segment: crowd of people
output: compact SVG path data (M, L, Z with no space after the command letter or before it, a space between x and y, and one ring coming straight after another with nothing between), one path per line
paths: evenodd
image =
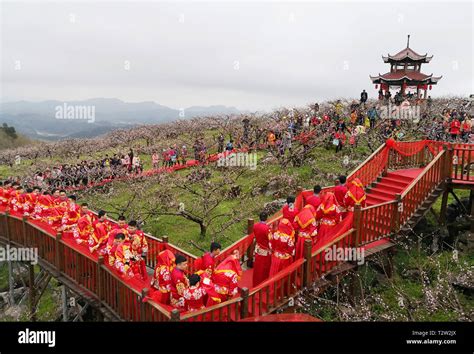
M46 224L53 229L62 232L64 237L70 237L78 244L86 246L90 253L104 256L107 264L126 278L136 278L147 282L149 278L145 262L148 252L147 238L134 219L127 223L124 216L120 216L116 223L110 221L105 211L101 210L96 214L89 210L87 203L78 203L74 195L68 195L64 189L53 188L50 192L38 186L26 189L14 182L8 180L0 184L0 206L12 212ZM263 211L260 215L260 222L254 225L253 231L256 243L253 279L253 286L256 286L303 256L304 240L311 240L313 245L317 239L326 237L331 231L356 204L365 205L365 191L357 177L346 186L346 176L339 176L333 192L321 193L321 186L315 186L313 195L305 198L305 205L300 211L295 205L295 198L290 196L282 210L283 216L275 231L266 223L268 215ZM151 278L149 296L156 301L183 311L193 311L228 300L238 293L238 284L243 272L240 263L240 256L237 250L217 264L215 258L221 253L221 245L213 241L208 251L194 263L195 272L187 274L188 260L180 254L174 254L169 250L164 250L157 255L156 267Z

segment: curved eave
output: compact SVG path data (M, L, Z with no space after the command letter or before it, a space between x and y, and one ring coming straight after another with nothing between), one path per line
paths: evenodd
M382 58L385 63L396 62L402 62L407 59L409 59L414 62L429 63L433 57L433 55L429 57L428 57L426 53L424 56L420 56L420 58L414 58L409 55L405 55L405 56L399 59L394 58L394 56L391 56L389 53L388 56L382 56Z

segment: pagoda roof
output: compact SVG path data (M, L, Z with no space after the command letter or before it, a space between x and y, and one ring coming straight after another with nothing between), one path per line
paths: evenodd
M398 70L393 72L389 72L382 75L381 76L380 72L378 76L370 76L371 80L375 83L379 83L380 81L393 82L407 80L405 81L427 82L435 84L442 78L442 76L438 77L433 77L433 74L429 75L424 74L420 72L411 70Z
M394 62L405 61L420 61L423 63L428 63L434 57L432 56L428 57L427 54L421 55L417 53L412 49L407 46L407 47L398 52L397 54L393 55L388 54L388 56L387 57L383 56L382 57L385 63L391 62L396 61Z

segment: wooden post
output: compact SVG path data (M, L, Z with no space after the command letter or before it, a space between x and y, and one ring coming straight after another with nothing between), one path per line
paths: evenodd
M143 300L148 296L149 290L148 288L143 288L141 293L140 302L140 321L145 321L146 315L146 304Z
M353 223L355 231L355 241L353 246L358 248L361 242L361 223L362 209L361 205L357 203L354 207L354 221Z
M103 296L103 287L104 281L103 272L104 256L100 255L98 258L97 267L97 293L100 305L102 304Z
M247 261L246 263L248 268L252 268L253 266L253 257L255 245L255 239L254 239L249 247L248 246L247 253ZM254 219L252 218L248 218L247 229L247 234L249 235L253 233Z
M446 167L446 178L448 183L451 182L452 178L453 160L454 154L454 150L451 144L447 149L447 155L445 167ZM442 147L445 148L446 148L446 146Z
M67 293L67 289L65 285L63 284L62 283L61 289L62 305L62 309L63 313L62 318L63 322L67 322L68 320L68 308Z
M10 215L9 211L6 211L5 215L6 225L6 232L7 240L9 245L11 244L11 240L9 226L9 215Z
M242 296L241 305L241 314L240 312L241 319L246 318L248 315L248 305L249 289L245 287L241 289L241 298Z
M35 300L36 294L35 294L34 273L34 266L30 263L28 264L29 272L29 300L30 318L32 322L36 321L36 315Z
M448 198L450 190L447 184L445 184L441 204L440 215L439 222L440 226L444 226L446 223L446 216L447 210Z
M26 225L27 218L28 217L24 216L23 215L22 222L23 237L22 244L26 247L30 245L28 244L27 243Z
M174 322L179 322L180 320L180 314L179 310L175 309L174 308L171 312L171 321Z
M399 206L401 202L402 204L402 198L400 193L397 193L395 196L395 202L396 200L395 209L392 218L392 231L395 235L399 230L400 226L400 219L401 213L399 210Z
M56 235L55 242L55 259L56 267L58 274L62 272L63 271L62 266L62 261L64 256L63 254L63 250L61 246L62 232L58 232Z
M308 239L306 239L304 243L304 255L305 261L304 266L303 283L303 287L305 288L311 285L312 281L311 276L311 257L312 245L312 241Z
M387 161L382 172L382 176L387 176L390 163L390 159L391 151L393 150L389 149L387 155Z

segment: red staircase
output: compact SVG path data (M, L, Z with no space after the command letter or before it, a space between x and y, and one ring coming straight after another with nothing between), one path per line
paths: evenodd
M421 171L423 169L409 169L405 170L390 172L377 183L367 194L367 206L375 205L395 200L396 194L402 193Z

